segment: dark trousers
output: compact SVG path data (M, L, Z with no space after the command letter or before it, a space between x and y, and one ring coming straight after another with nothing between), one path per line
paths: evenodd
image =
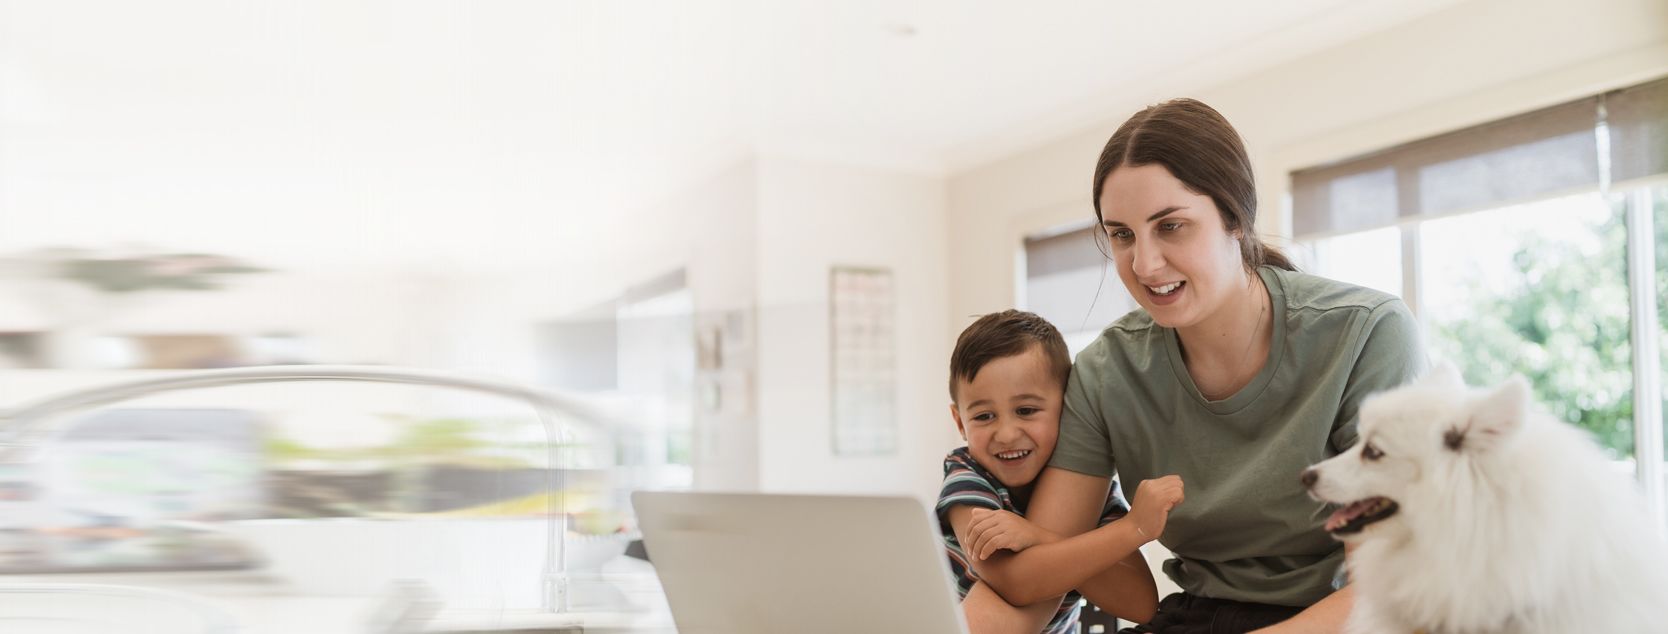
M1304 608L1213 599L1178 593L1164 598L1159 604L1157 612L1150 623L1120 630L1120 634L1240 634L1281 622L1301 612Z

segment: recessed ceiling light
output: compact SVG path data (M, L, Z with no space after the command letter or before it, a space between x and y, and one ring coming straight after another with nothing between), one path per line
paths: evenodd
M906 38L915 36L918 32L914 26L908 24L899 23L886 26L886 31L896 36Z

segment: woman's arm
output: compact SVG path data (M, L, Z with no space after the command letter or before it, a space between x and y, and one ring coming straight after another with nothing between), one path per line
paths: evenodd
M1057 611L1058 603L1043 602L1023 607L1016 607L1009 604L993 591L984 583L980 582L975 584L961 604L970 634L1033 634L1042 630Z
M1005 550L998 551L979 563L987 566L993 562L1001 562L999 571L979 572L1002 597L1017 605L1024 605L1076 589L1098 575L1111 571L1146 542L1132 521L1118 520L1092 531L1050 543L1042 543L1018 553Z
M1136 551L1117 563L1113 568L1100 574L1077 586L1077 591L1095 605L1121 619L1137 623L1148 623L1156 613L1158 600L1155 580L1146 560L1140 552Z
M1353 586L1346 586L1312 605L1290 619L1270 627L1257 630L1252 634L1336 634L1343 631L1344 624L1353 606Z
M1172 478L1154 482L1136 506L1145 507L1151 529L1144 530L1129 516L1090 532L1106 499L1110 480L1052 467L1043 473L1031 502L1031 518L1044 533L1069 538L1043 543L1020 552L983 550L988 559L979 559L982 545L967 541L967 558L979 566L979 576L1008 602L1022 606L1077 589L1103 610L1132 621L1147 622L1158 605L1158 590L1138 548L1163 532L1163 518L1181 498L1181 480Z
M1151 617L1156 594L1152 576L1140 552L1132 552L1128 557L1076 587L1103 609L1125 620L1145 622ZM1010 512L976 508L971 511L972 521L966 537L967 555L984 561L994 554L1003 550L1019 553L1040 545L1064 541L1059 536L1044 530L1019 515ZM1054 578L1050 575L1032 587L1037 592L1045 594L1069 586L1075 578ZM1072 537L1074 543L1087 541L1088 535ZM1135 592L1131 589L1152 587L1153 591ZM1086 568L1097 567L1097 562L1085 563Z
M1042 630L1059 607L1059 597L1052 601L1040 601L1016 607L992 590L986 582L982 581L976 583L962 601L961 606L971 634L1033 634ZM951 526L957 537L959 543L966 544L972 512L976 507L963 505L949 507L947 513ZM973 557L969 555L968 565L982 576L981 568L974 566Z
M1343 631L1344 625L1353 607L1353 585L1346 585L1286 621L1257 631L1252 634L1302 634L1317 633L1335 634ZM1346 559L1352 555L1357 544L1347 541L1344 545Z

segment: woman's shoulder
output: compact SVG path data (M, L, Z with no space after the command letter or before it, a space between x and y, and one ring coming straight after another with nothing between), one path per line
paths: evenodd
M1154 322L1146 310L1138 308L1120 318L1104 329L1099 336L1081 351L1075 358L1074 368L1110 371L1125 370L1132 366L1145 366L1162 353L1163 339L1163 328Z
M1137 308L1121 317L1101 331L1100 335L1079 355L1090 354L1103 355L1126 352L1130 346L1144 344L1160 334L1162 328L1150 316L1145 309Z
M1393 309L1404 305L1397 296L1380 290L1307 273L1264 266L1262 270L1271 275L1278 283L1269 285L1271 291L1283 293L1287 311L1310 311L1327 312L1337 310L1369 312L1385 309Z

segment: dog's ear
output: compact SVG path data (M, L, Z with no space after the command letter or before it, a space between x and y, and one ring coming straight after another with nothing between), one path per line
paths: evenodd
M1514 376L1473 402L1468 419L1463 427L1448 430L1444 437L1445 444L1451 449L1458 451L1487 451L1499 445L1513 435L1523 426L1531 406L1531 392L1527 381L1520 376Z
M1444 360L1438 363L1429 370L1419 379L1420 383L1427 385L1452 388L1464 388L1465 384L1461 372L1452 362Z

